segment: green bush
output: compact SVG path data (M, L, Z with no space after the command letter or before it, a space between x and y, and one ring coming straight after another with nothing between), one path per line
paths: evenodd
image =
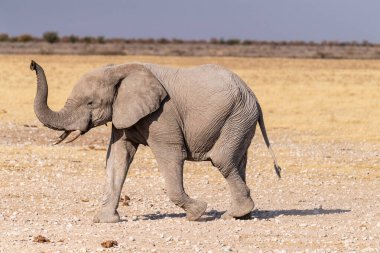
M55 43L59 41L59 37L57 32L50 31L43 33L43 39L48 42L51 43Z

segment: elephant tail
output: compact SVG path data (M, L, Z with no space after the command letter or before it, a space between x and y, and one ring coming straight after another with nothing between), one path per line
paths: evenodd
M271 147L271 145L267 135L265 126L264 121L263 114L259 103L257 103L257 104L259 115L258 121L262 134L267 147L273 159L274 163L274 168L276 173L279 178L281 178L281 167L278 165L277 160L273 151Z

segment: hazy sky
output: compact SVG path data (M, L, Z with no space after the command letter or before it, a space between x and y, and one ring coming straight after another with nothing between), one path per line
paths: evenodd
M380 42L380 0L185 0L54 0L0 0L0 32L16 35L27 33L40 37L44 31L56 31L61 35L75 34L80 35L133 38L158 38L162 37L187 39L232 38L264 40L293 40L320 41L324 40L355 41L367 40L373 42Z

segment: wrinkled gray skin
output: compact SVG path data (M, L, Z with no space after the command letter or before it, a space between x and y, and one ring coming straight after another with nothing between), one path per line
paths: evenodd
M266 134L261 109L254 94L237 75L228 70L216 65L205 65L193 68L179 69L150 64L135 63L131 64L111 65L91 71L83 76L75 86L64 107L58 112L52 111L47 105L48 86L43 69L32 60L31 67L37 74L37 92L34 104L34 110L39 120L46 126L53 129L65 131L58 142L63 140L73 131L83 134L93 127L112 121L112 132L107 157L105 189L101 207L93 222L118 222L120 218L117 209L120 195L129 167L140 144L149 146L154 154L166 183L167 194L172 202L185 210L189 220L197 220L205 211L207 206L205 202L191 198L186 193L183 186L183 165L185 160L194 161L210 161L222 173L229 185L231 194L231 206L224 215L225 218L249 215L254 206L249 189L245 182L247 151L255 132L257 122L259 122L266 143L274 159L276 172L280 172Z

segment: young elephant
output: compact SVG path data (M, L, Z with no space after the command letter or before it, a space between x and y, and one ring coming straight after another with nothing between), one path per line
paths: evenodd
M64 107L58 112L52 111L47 104L48 87L43 68L32 60L31 69L37 72L37 92L34 103L34 109L37 117L45 126L57 130L64 130L57 143L63 141L73 130L77 134L71 141L95 127L112 121L112 132L107 157L105 190L101 207L93 222L118 222L120 218L117 209L122 186L135 153L140 144L150 146L165 179L168 196L176 205L184 209L189 220L197 220L205 211L207 206L205 202L190 198L183 189L183 165L185 160L194 161L210 161L222 173L229 185L232 199L230 208L223 217L241 217L250 213L254 206L249 189L245 182L247 151L255 132L257 122L259 123L264 139L274 160L276 173L280 176L280 168L277 163L266 133L261 108L254 94L242 80L235 73L216 65L205 65L184 69L171 68L152 64L136 63L108 66L94 70L84 75L75 86Z

